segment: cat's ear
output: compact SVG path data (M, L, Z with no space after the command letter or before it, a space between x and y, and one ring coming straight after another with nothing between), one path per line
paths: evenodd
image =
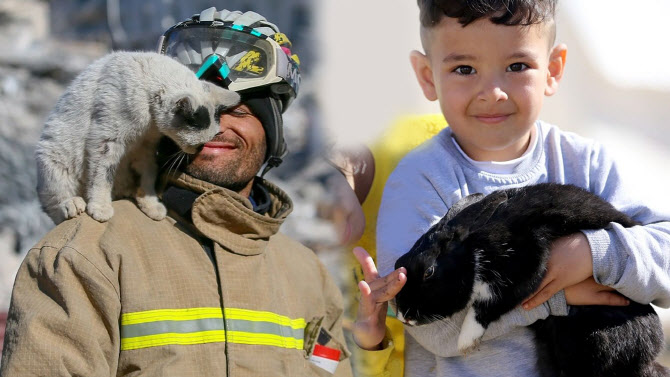
M225 89L219 86L212 83L206 81L202 81L202 85L204 89L213 99L217 107L222 106L225 108L230 108L235 106L239 104L241 98L239 94L233 91Z
M193 108L194 99L189 95L182 95L175 97L173 112L176 114L188 114L193 113L194 109Z
M447 223L455 217L459 213L465 208L474 204L484 199L485 195L480 193L475 193L462 198L453 205L450 208L445 216L445 220Z
M447 220L449 226L455 228L457 233L461 239L466 237L469 233L484 226L489 220L501 204L507 201L507 195L505 191L497 191L486 196L479 194L470 195L458 201L449 211L446 216Z

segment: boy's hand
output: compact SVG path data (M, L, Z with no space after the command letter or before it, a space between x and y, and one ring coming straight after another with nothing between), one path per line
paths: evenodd
M596 283L592 276L593 265L590 246L586 237L583 233L579 232L556 240L552 246L545 276L538 290L523 303L523 308L527 310L533 309L545 302L556 293L564 289L567 303L571 305L627 305L628 301L623 297L610 288Z
M388 303L399 292L406 282L406 271L403 266L385 277L380 277L373 260L363 248L357 246L353 251L357 261L361 264L365 280L358 283L361 294L357 317L353 330L354 340L359 347L368 350L374 350L378 348L384 338L386 330L385 321Z
M565 288L565 294L566 302L571 305L598 305L621 306L629 305L629 300L615 291L613 288L596 283L593 277L591 277L577 284Z

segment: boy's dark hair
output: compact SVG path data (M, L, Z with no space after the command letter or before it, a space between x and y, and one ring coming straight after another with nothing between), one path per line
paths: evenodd
M430 28L438 24L443 17L456 18L461 25L465 26L480 18L489 18L494 24L515 25L529 25L538 24L554 18L557 0L417 0L420 11L420 20L423 28Z

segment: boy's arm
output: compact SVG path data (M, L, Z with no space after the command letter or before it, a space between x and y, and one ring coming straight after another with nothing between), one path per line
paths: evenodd
M634 191L626 188L627 181L622 178L615 164L603 149L596 147L592 155L595 166L592 170L590 190L611 203L617 208L643 225L630 228L624 228L618 224L612 224L610 229L591 231L584 231L591 247L593 262L593 276L598 283L609 286L631 299L641 303L653 303L662 307L670 307L670 213L667 203L652 203L648 197L645 204Z
M626 187L630 180L622 179L614 163L601 146L593 143L585 164L588 168L587 180L580 185L603 198L614 206L642 224L627 229L614 222L607 228L599 230L584 230L573 247L553 249L542 289L523 304L532 307L574 282L569 282L582 275L581 280L593 275L593 281L616 290L625 296L640 303L651 303L665 307L670 306L670 255L667 251L670 245L670 210L664 202L653 203L647 197L648 204L640 200L635 190L631 190ZM580 272L569 265L585 266L589 264L587 270ZM560 271L569 267L570 275ZM566 183L577 183L568 179Z
M387 276L394 268L395 261L412 247L414 243L430 226L448 211L447 201L454 204L460 197L460 191L454 190L454 198L442 198L427 177L401 162L386 184L377 222L377 256L380 275ZM460 312L449 318L428 325L406 328L422 346L432 353L444 357L459 356L456 344L465 312ZM547 302L529 311L517 308L489 326L483 339L490 339L509 332L512 328L529 325L550 315L567 315L567 306L562 291Z
M358 357L356 357L356 369L358 375L368 377L389 377L402 375L402 366L399 362L399 353L402 353L402 349L396 351L393 334L389 326L397 326L400 322L390 323L386 315L389 301L401 290L406 280L405 275L407 271L401 268L386 276L379 276L372 257L363 248L358 247L352 250L361 267L365 278L358 285L361 294L358 306L356 320L353 326L352 333ZM402 335L398 339L400 345L404 344Z

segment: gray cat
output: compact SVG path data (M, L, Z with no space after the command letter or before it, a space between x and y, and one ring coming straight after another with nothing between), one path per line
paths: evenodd
M158 169L155 159L156 146L162 134L168 136L186 153L195 153L198 146L212 139L219 130L218 119L220 112L239 103L239 95L210 83L198 80L193 72L175 60L157 53L141 52L114 52L95 62L77 76L59 100L46 121L36 152L38 175L37 191L43 208L55 223L77 216L85 210L97 221L104 222L113 217L112 198L134 197L140 209L152 219L159 220L165 218L166 210L157 197L154 187Z

